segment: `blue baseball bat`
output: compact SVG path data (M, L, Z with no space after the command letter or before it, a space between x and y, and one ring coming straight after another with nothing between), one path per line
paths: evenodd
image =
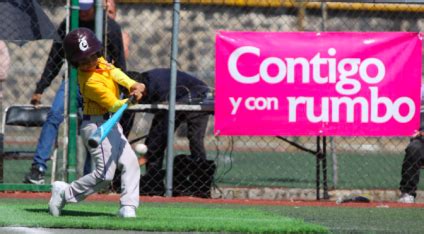
M132 103L134 99L134 96L131 96L126 103L115 112L110 119L105 122L99 127L96 130L89 138L88 140L88 144L91 148L95 148L99 146L99 145L107 136L111 130L120 119L123 113L127 108L129 105L129 103Z

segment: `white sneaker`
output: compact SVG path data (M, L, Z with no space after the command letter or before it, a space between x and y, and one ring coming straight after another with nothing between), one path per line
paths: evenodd
M400 203L406 203L408 204L415 203L415 197L407 193L403 193L398 201Z
M64 192L66 188L70 185L66 183L61 181L57 181L52 184L51 200L50 198L49 205L49 211L51 215L56 216L60 216L62 210L66 202L64 196Z
M124 218L135 218L136 216L136 210L134 206L122 206L119 211L118 216Z

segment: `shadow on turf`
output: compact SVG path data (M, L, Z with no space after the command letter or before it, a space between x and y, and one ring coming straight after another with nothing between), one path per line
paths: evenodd
M94 212L78 211L66 210L62 210L61 216L73 216L86 217L97 216L116 217L116 214L98 212ZM25 211L36 213L47 213L49 212L48 209L25 209Z

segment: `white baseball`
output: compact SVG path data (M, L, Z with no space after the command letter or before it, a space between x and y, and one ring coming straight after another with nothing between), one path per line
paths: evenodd
M143 154L147 153L148 148L147 147L145 144L140 143L136 145L134 149L137 154Z

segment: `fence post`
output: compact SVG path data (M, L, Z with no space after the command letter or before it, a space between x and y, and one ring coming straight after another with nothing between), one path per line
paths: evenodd
M67 178L68 182L72 181L76 179L76 152L77 143L76 145L77 137L77 102L77 70L73 67L69 65L69 97L68 101L69 105L69 124L68 135L69 139L68 146L68 155ZM79 4L78 0L72 0L71 13L71 20L70 24L71 30L78 28L79 20Z
M173 7L173 16L172 39L172 45L170 67L171 65L171 80L170 84L169 105L168 121L169 121L168 127L167 144L167 157L166 184L166 190L165 194L168 198L172 196L173 184L173 166L174 152L173 148L174 140L175 113L176 91L176 80L177 68L178 46L179 20L180 8L180 4L179 0L174 0Z
M103 0L96 0L96 4L95 21L95 33L100 42L103 42L103 29L104 13L103 4ZM106 41L105 42L106 44ZM106 49L106 46L105 47Z

